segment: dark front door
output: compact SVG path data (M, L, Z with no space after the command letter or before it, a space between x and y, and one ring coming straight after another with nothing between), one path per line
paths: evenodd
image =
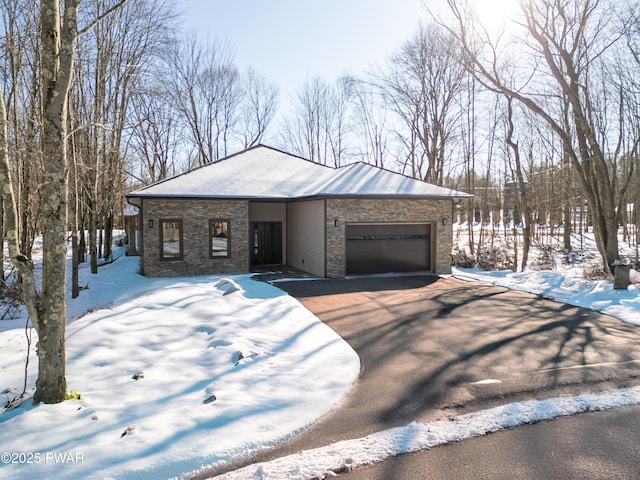
M252 251L251 262L252 265L263 265L282 264L282 222L251 222L251 253Z

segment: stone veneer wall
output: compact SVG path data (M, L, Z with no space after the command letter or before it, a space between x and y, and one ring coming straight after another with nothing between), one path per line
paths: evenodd
M432 256L435 260L434 269L436 273L451 273L452 228L452 200L444 199L425 200L403 199L327 199L326 210L326 277L341 277L345 276L346 223L369 222L374 223L381 222L423 222L432 223L431 239L432 247ZM333 223L336 219L340 222L337 228ZM446 225L442 224L442 218L446 218Z
M248 218L249 201L243 200L208 200L186 199L144 199L142 204L143 220L142 224L144 245L141 257L141 274L151 277L238 273L245 273L249 272ZM159 219L183 219L183 260L160 260ZM230 218L231 254L229 258L209 259L209 220L215 218ZM153 220L154 224L153 228L149 228L149 220Z

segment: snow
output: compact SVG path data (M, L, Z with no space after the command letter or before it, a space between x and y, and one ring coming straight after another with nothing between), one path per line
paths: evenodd
M138 258L121 256L114 263L101 267L99 275L90 275L86 266L81 269L81 284L87 287L77 299L68 299L67 356L67 379L69 391L76 389L82 397L55 405L32 406L28 399L19 407L0 413L1 439L0 477L4 479L39 478L137 479L178 477L284 442L340 404L358 376L360 364L356 352L294 299L273 286L252 280L248 275L150 279L137 274ZM411 424L247 467L218 477L224 479L316 479L397 455L564 415L640 404L640 387L596 393L512 403L442 421ZM637 285L627 290L612 290L611 282L585 280L581 274L566 268L552 271L488 272L472 269L455 269L453 275L473 281L484 281L537 294L582 307L596 309L636 325L640 324L640 302ZM0 389L3 402L21 393L26 352L24 318L0 321ZM33 338L30 359L27 393L32 393L37 369Z
M626 290L613 290L611 281L602 280L596 281L578 277L567 276L566 272L550 271L527 271L523 272L501 271L484 271L476 269L468 269L454 268L453 272L456 277L469 280L478 280L513 289L541 295L547 298L571 305L592 309L616 317L625 322L640 326L640 290L637 285L633 284Z
M322 196L408 196L438 198L465 198L471 195L430 184L390 171L360 162L338 168L324 166L266 146L259 145L221 160L138 190L129 194L129 198L163 196L222 198L247 198L286 199ZM213 191L211 185L217 186Z
M413 422L409 425L378 432L363 438L343 441L319 448L305 451L268 462L252 465L214 478L221 480L234 480L275 479L298 480L332 477L338 472L348 471L359 466L380 462L390 457L422 450L483 435L504 429L584 412L640 404L640 387L595 394L585 394L573 397L563 397L514 403L459 416L452 420L442 420L429 423Z
M167 478L285 441L339 404L359 374L359 360L355 352L335 333L285 292L248 276L151 279L137 275L138 257L122 257L93 276L83 269L82 281L90 284L76 300L69 299L69 321L67 329L67 389L79 391L81 398L56 405L31 406L29 399L19 407L0 414L3 452L38 453L39 463L0 465L0 477L5 479L34 478L61 478L122 479ZM25 356L24 319L0 322L0 390L11 388L5 399L21 393ZM28 386L33 387L37 370L37 358L32 350ZM69 454L65 461L55 462L53 455Z

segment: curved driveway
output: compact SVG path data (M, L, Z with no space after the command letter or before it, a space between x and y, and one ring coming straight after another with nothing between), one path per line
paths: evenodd
M262 461L341 440L360 437L416 420L427 422L522 399L543 398L564 394L628 386L640 383L640 329L596 312L551 301L541 297L487 284L426 275L284 282L277 285L297 298L310 310L340 334L360 355L362 366L361 376L341 407L290 442L255 457L250 463Z

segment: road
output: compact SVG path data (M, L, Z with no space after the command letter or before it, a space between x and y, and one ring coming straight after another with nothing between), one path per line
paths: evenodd
M337 477L346 480L476 480L480 479L493 480L610 480L619 479L632 480L640 478L640 406L576 415L496 433L428 450L389 459L377 465L362 467Z

